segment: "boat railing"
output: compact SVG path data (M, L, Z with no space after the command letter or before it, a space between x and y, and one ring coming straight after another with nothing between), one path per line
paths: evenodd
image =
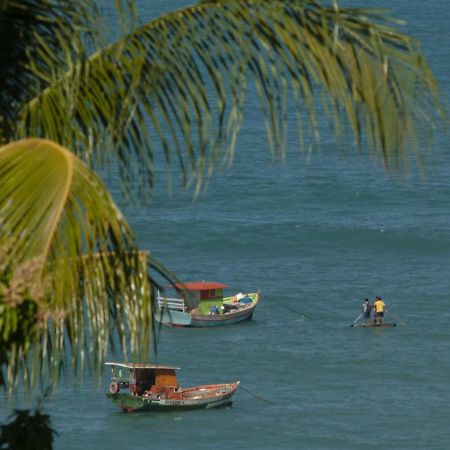
M171 298L163 296L160 295L159 290L158 292L157 298L158 304L158 309L161 310L166 309L179 311L184 312L186 312L186 306L184 300L181 298Z

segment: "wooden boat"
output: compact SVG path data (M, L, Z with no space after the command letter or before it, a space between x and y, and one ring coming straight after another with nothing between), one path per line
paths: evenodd
M374 324L372 319L371 321L367 321L359 323L353 324L352 327L363 328L384 328L395 327L398 325L395 323L384 322L381 324Z
M178 383L176 373L177 367L149 364L107 362L106 365L111 366L112 373L109 391L106 395L116 405L126 412L139 411L154 411L200 409L215 408L232 404L233 398L239 385L239 381L232 383L197 386L186 388L181 388ZM122 369L129 372L124 376L122 374ZM122 389L127 389L128 392L122 393Z
M239 293L233 296L224 297L222 290L229 287L221 283L200 281L202 282L190 282L173 286L179 293L178 297L167 297L158 291L157 300L157 311L155 315L156 320L169 326L192 327L210 327L236 323L251 319L260 298L260 293Z

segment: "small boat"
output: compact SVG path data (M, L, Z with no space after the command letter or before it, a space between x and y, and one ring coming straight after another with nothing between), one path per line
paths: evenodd
M229 287L222 283L202 281L184 283L173 286L179 294L175 297L167 297L158 291L157 298L157 310L155 316L157 321L169 326L190 327L210 327L236 323L251 319L260 298L260 292L243 294L239 293L233 296L224 297L222 290Z
M380 324L374 324L372 319L371 321L367 321L359 323L353 324L352 323L352 327L363 328L371 328L369 327L378 328L384 328L395 327L398 325L395 323L384 322Z
M239 385L239 381L232 383L196 386L182 389L178 384L176 372L178 368L170 366L150 364L107 362L106 365L111 366L112 373L109 391L106 395L112 402L126 412L201 409L215 408L232 404L233 398ZM127 376L122 376L122 369L128 370ZM129 392L120 392L125 388Z

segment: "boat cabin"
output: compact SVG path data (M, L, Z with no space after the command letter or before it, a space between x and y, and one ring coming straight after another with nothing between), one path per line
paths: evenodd
M124 363L108 362L104 364L111 367L112 372L111 376L110 391L113 394L117 394L121 388L128 388L133 395L148 395L154 393L162 393L177 392L179 388L176 372L178 368L170 366L152 364ZM122 373L125 368L125 374Z
M182 311L185 312L197 309L202 313L207 313L212 308L221 306L224 298L223 289L230 287L222 283L214 282L202 281L200 282L193 282L181 283L171 286L179 291L181 298L170 298L162 296L158 293L158 306L160 310L166 304L169 309Z

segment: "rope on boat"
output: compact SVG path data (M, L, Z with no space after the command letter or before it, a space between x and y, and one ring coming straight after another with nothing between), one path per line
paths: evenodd
M281 306L285 308L302 316L302 318L310 319L312 318L308 316L299 311L292 308L286 305L281 304Z
M255 394L252 392L246 389L240 385L239 388L241 390L243 390L251 395L255 398L259 400L268 404L275 404L275 402L273 402Z

